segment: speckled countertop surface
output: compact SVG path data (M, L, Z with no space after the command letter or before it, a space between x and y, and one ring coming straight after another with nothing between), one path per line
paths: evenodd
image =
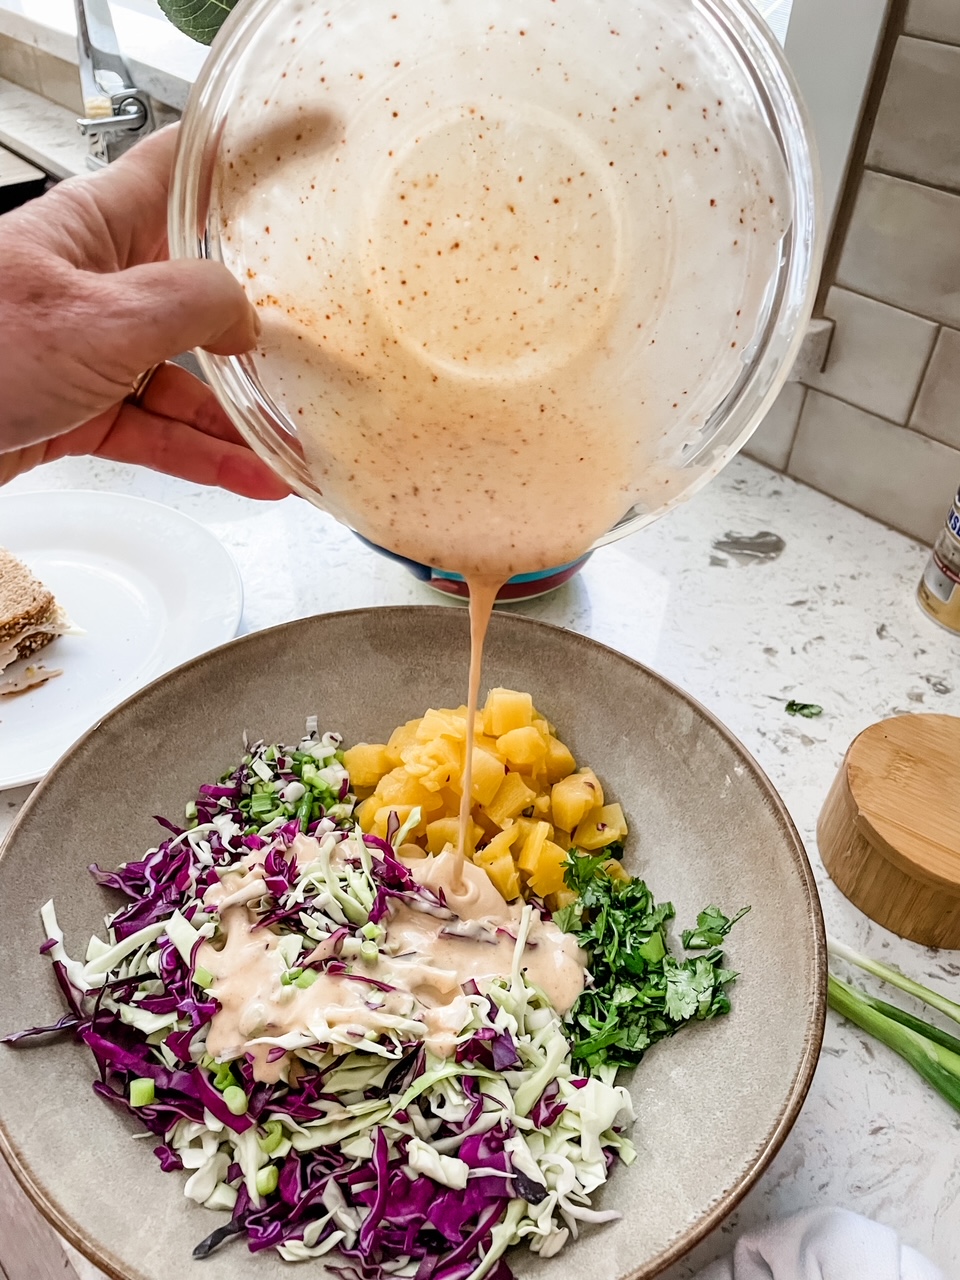
M928 951L895 938L868 922L836 891L819 864L814 830L820 807L850 740L871 722L903 711L960 713L960 641L928 621L913 600L926 549L803 486L741 458L694 500L642 533L596 553L581 576L550 597L517 607L527 614L577 630L642 661L691 692L734 731L771 777L799 827L817 873L829 933L873 951L957 998L960 953ZM746 1226L813 1205L842 1205L888 1223L953 1277L960 1275L960 1119L895 1056L830 1015L820 1066L804 1111L775 1161L735 1215L686 1262L666 1274L680 1280L729 1248L736 1233ZM266 507L134 469L70 459L20 479L10 490L105 489L131 493L171 504L209 526L237 558L247 598L241 630L250 631L311 613L372 605L434 603L440 598L393 563L369 553L329 518L294 499ZM729 533L751 535L763 530L779 534L786 546L774 560L750 560L719 552L712 545ZM789 698L820 703L825 711L818 720L793 719L783 712ZM0 836L6 830L29 789L0 794Z

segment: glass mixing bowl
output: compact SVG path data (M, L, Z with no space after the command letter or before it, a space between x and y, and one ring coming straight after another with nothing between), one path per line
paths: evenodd
M245 438L299 493L369 536L342 498L353 475L318 484L297 389L310 383L309 414L331 441L357 409L344 390L367 354L358 324L364 305L376 312L380 346L398 345L437 378L462 377L466 394L494 384L520 405L562 365L595 382L623 420L643 412L646 453L626 511L593 546L635 531L710 480L741 447L767 411L790 370L810 314L820 263L817 171L803 108L777 42L746 0L426 0L240 0L222 30L189 100L181 129L171 200L169 234L172 255L219 259L240 279L265 322L260 351L233 359L197 352L204 374ZM387 253L426 247L431 285L443 285L441 250L459 226L492 248L496 289L557 287L541 311L492 319L430 308L426 288L405 310ZM515 247L497 240L515 209L507 187L494 191L500 219L494 232L480 228L491 208L491 172L499 183L511 165L531 202L524 215L542 231L562 204L573 252L546 236L548 262L516 261ZM599 298L595 330L583 322L567 286L577 272ZM472 368L452 318L481 326ZM395 214L409 195L419 242ZM522 344L511 328L532 317L534 340ZM436 206L445 223L437 232L429 215ZM421 171L435 191L415 190ZM522 566L550 575L549 562Z

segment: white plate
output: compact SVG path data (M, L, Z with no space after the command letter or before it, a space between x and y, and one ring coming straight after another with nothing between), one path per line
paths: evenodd
M242 586L238 570L224 546L200 524L167 506L126 495L89 491L50 491L0 495L0 544L14 553L47 585L85 635L59 637L32 660L51 668L62 668L64 674L20 696L0 698L0 789L30 783L40 779L69 745L105 713L145 684L181 663L235 636L242 612ZM26 664L19 662L6 670L7 676Z

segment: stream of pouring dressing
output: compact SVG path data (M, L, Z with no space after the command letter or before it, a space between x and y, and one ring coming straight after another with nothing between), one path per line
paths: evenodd
M463 790L460 803L458 841L452 873L454 887L458 889L462 882L472 804L473 749L479 701L484 644L496 597L506 578L498 581L470 576L467 580L469 588L470 655L464 767L462 777Z

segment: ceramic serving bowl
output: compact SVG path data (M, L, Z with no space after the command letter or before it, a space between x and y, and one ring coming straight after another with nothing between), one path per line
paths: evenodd
M825 1014L825 940L816 888L800 839L772 786L737 741L697 703L648 669L583 637L530 620L497 615L488 636L484 684L528 689L579 759L595 767L607 791L622 803L631 828L626 864L675 904L680 925L710 902L729 910L752 905L729 941L728 960L740 972L730 1016L691 1028L653 1050L627 1082L635 1102L637 1162L617 1169L598 1201L624 1215L616 1224L587 1230L555 1261L516 1251L510 1259L519 1278L588 1274L592 1280L646 1280L683 1255L737 1204L778 1150L799 1113L817 1062ZM397 725L431 707L462 703L470 638L465 613L439 607L367 610L309 618L244 638L180 667L109 714L62 758L29 800L0 855L1 1033L54 1021L63 1010L50 965L40 955L40 906L53 896L70 949L80 950L115 901L86 874L89 863L113 867L157 842L153 814L176 814L201 782L215 777L238 758L243 734L295 741L309 713L350 740L381 741ZM218 1217L183 1198L181 1176L161 1173L148 1142L134 1140L136 1126L93 1094L94 1065L85 1048L67 1040L0 1049L0 1147L31 1198L61 1233L115 1280L166 1280L202 1274L203 1280L277 1280L289 1270L277 1255L229 1247L200 1263L191 1262L191 1249L217 1225Z

